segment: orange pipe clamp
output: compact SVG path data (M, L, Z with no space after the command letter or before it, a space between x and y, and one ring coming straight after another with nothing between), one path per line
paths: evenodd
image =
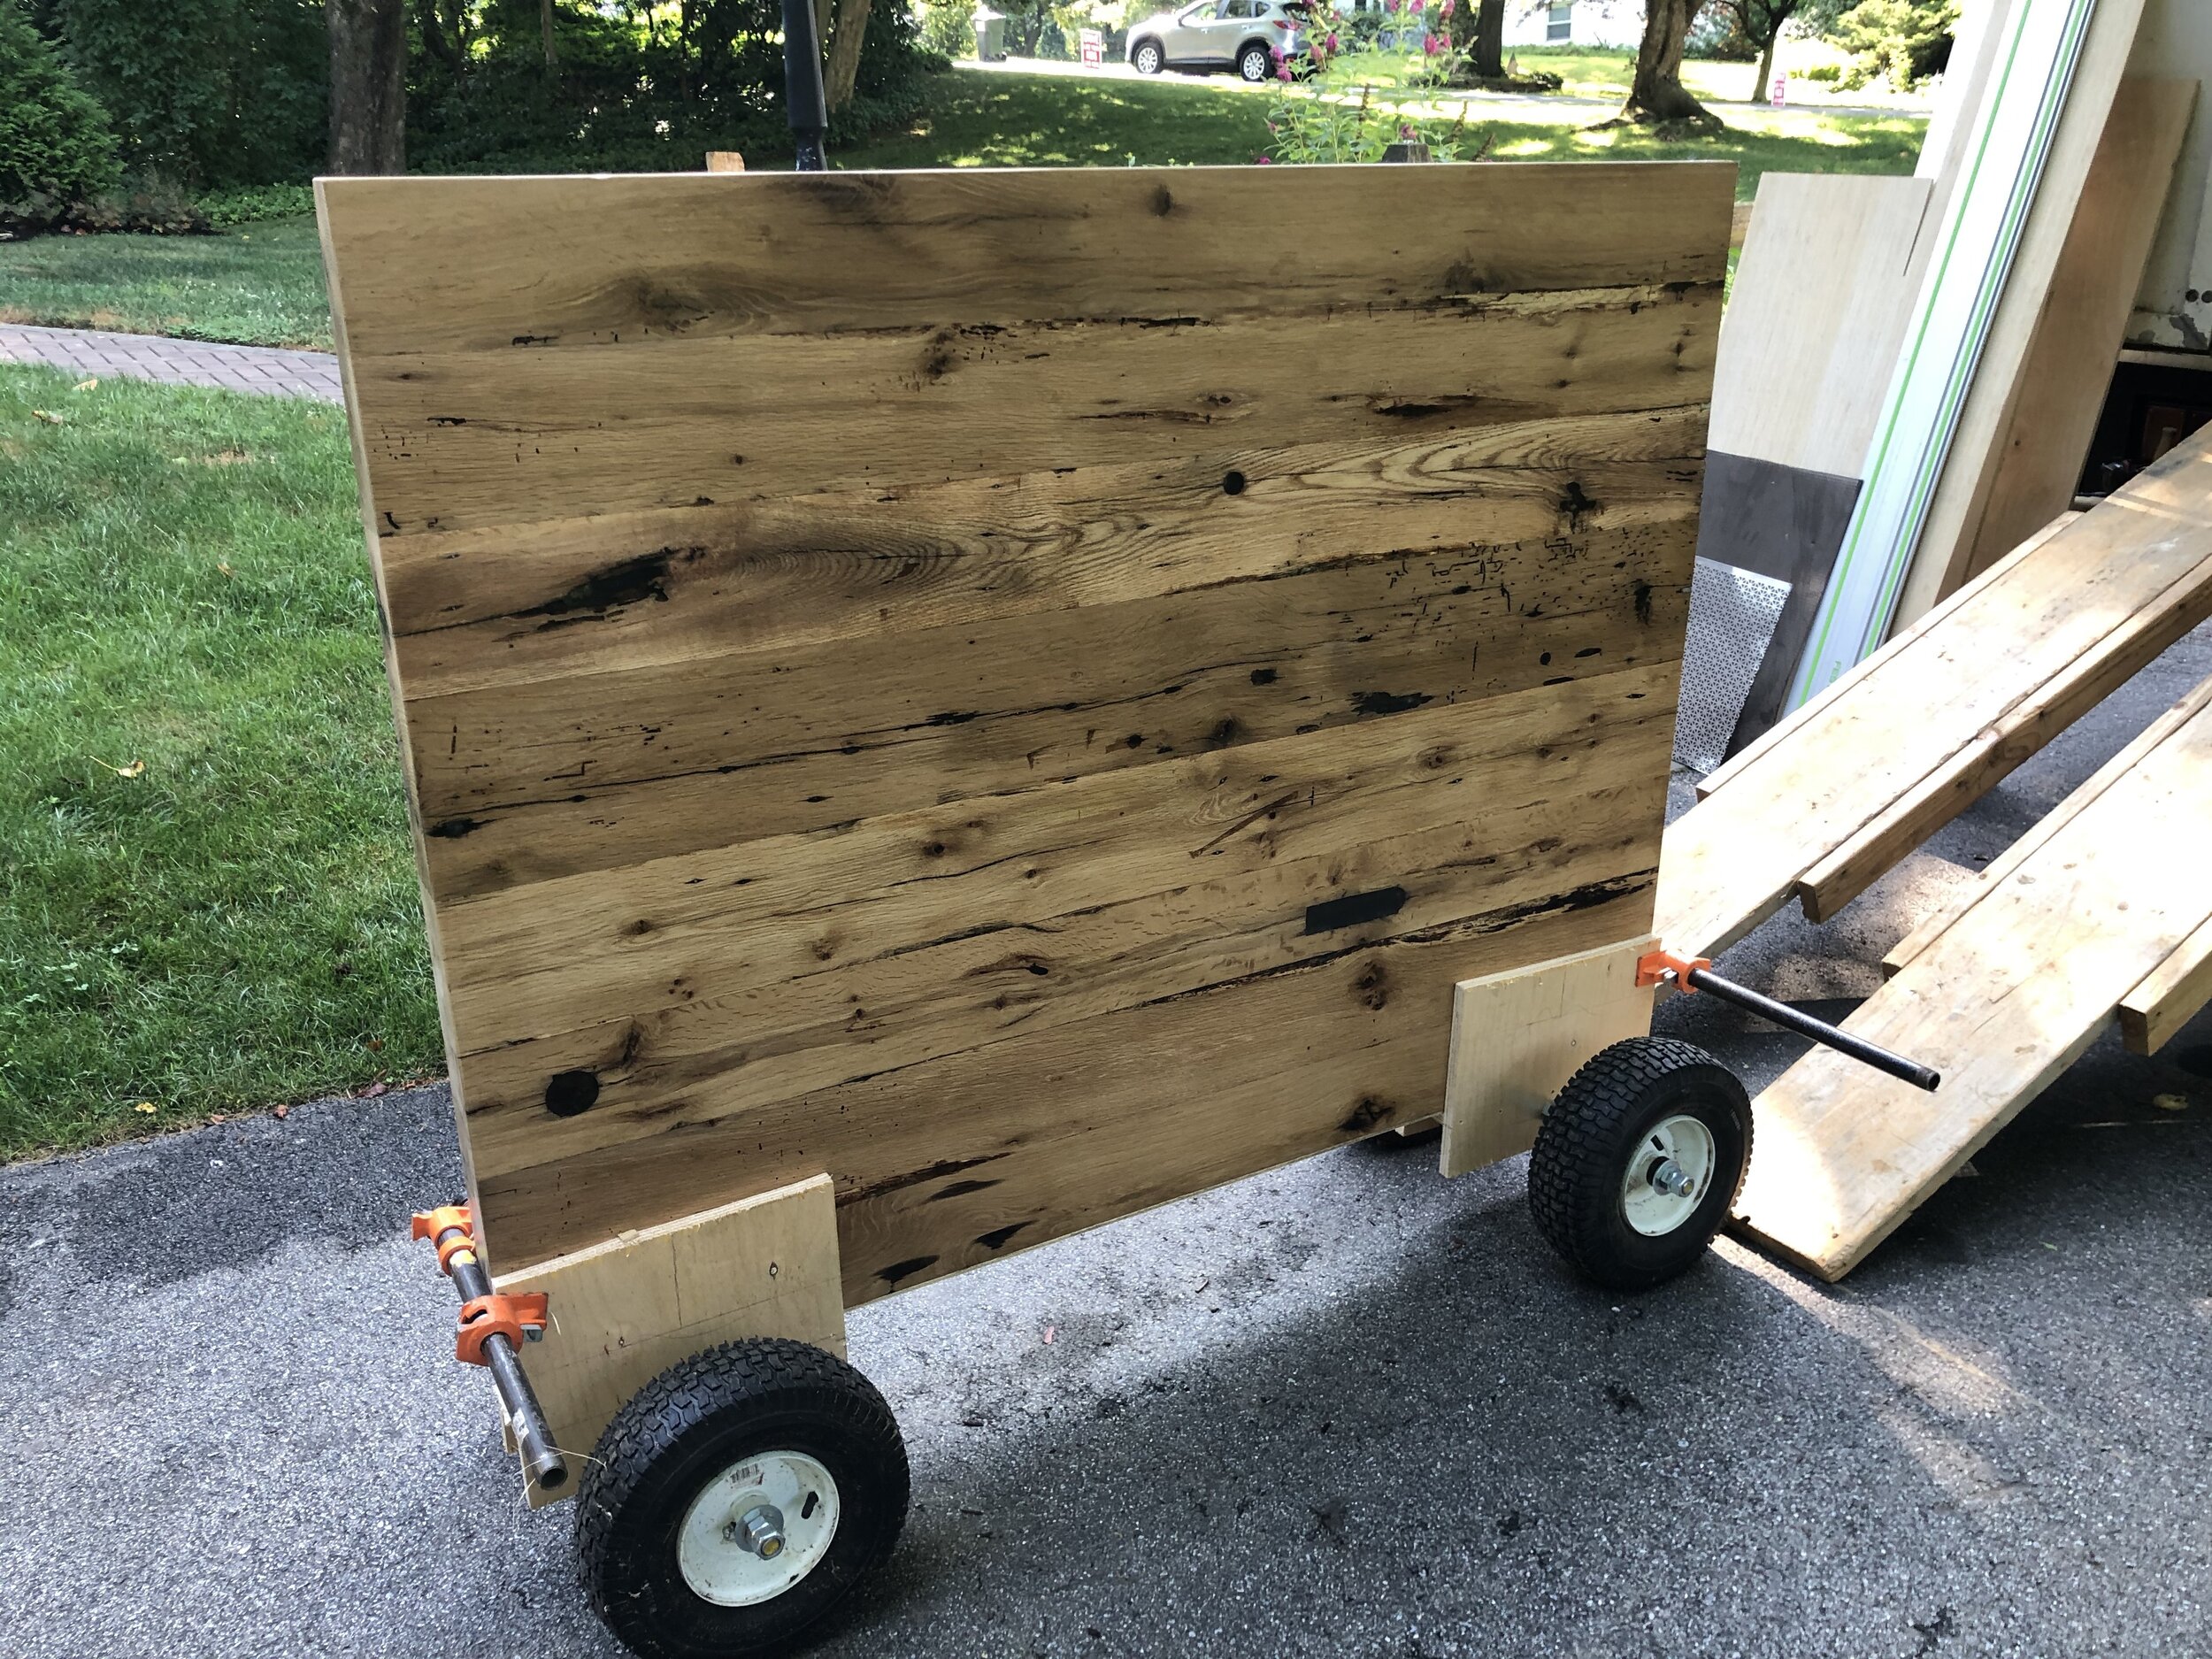
M475 1252L472 1210L470 1205L448 1205L413 1214L411 1238L434 1241L442 1271L451 1275L451 1257L463 1251Z
M1690 975L1694 971L1711 969L1712 960L1705 957L1686 958L1661 948L1646 953L1639 959L1635 983L1638 988L1651 988L1666 982L1671 972L1677 988L1685 994L1694 994L1695 987L1690 983Z
M548 1319L548 1297L543 1292L485 1295L465 1302L460 1310L455 1356L464 1363L485 1365L484 1343L494 1334L504 1335L515 1348L544 1331Z

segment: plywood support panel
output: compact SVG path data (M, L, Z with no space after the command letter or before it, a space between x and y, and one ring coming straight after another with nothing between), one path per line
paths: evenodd
M748 1337L782 1337L804 1341L844 1357L845 1341L833 1187L827 1176L819 1176L495 1278L500 1293L543 1292L549 1296L550 1327L523 1356L526 1371L572 1477L557 1496L572 1495L587 1459L605 1425L634 1393L669 1365L716 1345Z
M1442 1110L1454 984L1647 931L1682 650L1734 174L1726 165L1103 170L511 180L329 179L318 187L456 1087L483 1238L500 1260L546 1258L826 1171L834 1187L843 1294L851 1304Z
M1638 960L1657 942L1647 935L1522 968L1463 981L1455 987L1452 1036L1440 1156L1441 1173L1454 1177L1528 1149L1548 1104L1582 1064L1615 1041L1648 1034L1655 991L1636 986Z
M1813 1049L1757 1099L1758 1142L1737 1215L1746 1232L1829 1279L1841 1277L2092 1043L2128 995L2183 949L2212 914L2212 864L2202 856L2204 825L2212 813L2212 708L2197 699L2192 711L2123 771L2091 780L2092 796L2001 881L1984 886L1975 902L1844 1022L1846 1030L1935 1066L1945 1081L1929 1095L1824 1049Z

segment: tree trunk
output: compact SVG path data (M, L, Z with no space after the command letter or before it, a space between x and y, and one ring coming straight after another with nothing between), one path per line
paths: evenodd
M1506 0L1481 0L1475 19L1471 60L1472 73L1478 77L1498 79L1504 76L1502 40Z
M1681 85L1680 73L1687 35L1697 6L1694 0L1647 0L1647 18L1632 88L1617 119L1647 124L1685 122L1717 127L1717 119Z
M556 72L557 62L554 18L554 0L541 0L541 27L545 68L549 74Z
M408 48L404 0L326 0L331 53L328 170L334 174L383 174L404 172L405 83Z
M1755 84L1754 103L1770 97L1773 72L1781 26L1777 22L1764 44Z
M844 108L852 98L872 0L838 0L835 33L830 48L825 76L825 99L827 111L833 113Z

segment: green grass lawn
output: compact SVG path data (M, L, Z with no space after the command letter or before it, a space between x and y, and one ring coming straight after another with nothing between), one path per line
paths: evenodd
M317 404L111 380L84 393L47 370L0 368L0 1157L59 1147L439 1069L442 1056L343 416Z
M311 216L253 224L207 236L57 235L0 245L0 321L157 334L263 345L329 348L330 332L316 227Z
M0 320L170 334L205 339L329 349L329 326L314 224L307 218L262 222L210 237L64 236L0 244ZM934 81L932 105L907 129L837 153L836 165L854 168L1018 165L1248 165L1265 150L1270 90L1244 88L1227 80L1134 81L958 70ZM1526 100L1469 102L1463 132L1469 150L1486 130L1493 157L1502 161L1723 157L1740 164L1739 196L1748 198L1764 170L1901 173L1911 170L1925 125L1921 117L1732 110L1725 135L1665 142L1632 129L1592 132L1591 113ZM1432 117L1456 119L1458 102L1382 88L1378 96L1406 97ZM781 153L751 158L757 167L788 165ZM1599 68L1589 67L1578 85L1600 86ZM1593 65L1626 60L1584 52Z

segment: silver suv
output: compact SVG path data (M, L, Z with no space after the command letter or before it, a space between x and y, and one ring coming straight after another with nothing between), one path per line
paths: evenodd
M1204 72L1233 67L1246 82L1258 83L1277 76L1277 54L1291 58L1304 50L1306 20L1310 12L1304 0L1198 0L1198 4L1150 16L1129 27L1126 58L1141 74L1156 74L1168 68Z

